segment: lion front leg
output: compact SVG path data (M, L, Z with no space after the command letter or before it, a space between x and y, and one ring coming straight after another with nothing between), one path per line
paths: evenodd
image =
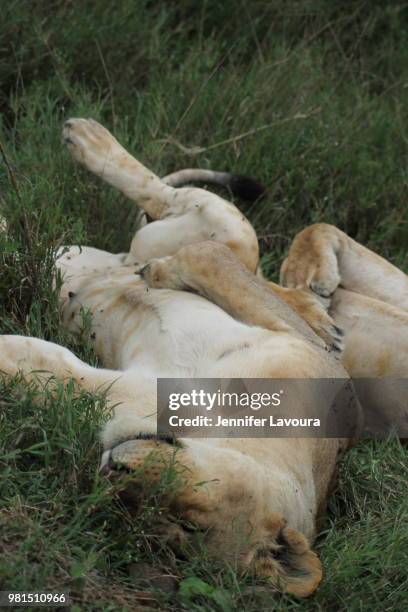
M344 332L341 326L337 325L334 319L328 311L330 304L330 300L322 298L311 291L306 289L292 289L279 286L272 282L268 282L268 286L295 311L310 326L312 330L326 342L329 347L338 352L342 352L344 345Z
M0 375L6 377L12 377L20 373L28 380L35 380L41 382L46 382L52 378L59 382L64 383L73 380L77 383L78 387L93 393L103 392L107 391L112 394L110 390L112 384L121 377L121 373L92 367L80 360L69 350L56 344L36 338L13 335L2 335L0 339Z
M299 291L298 299L294 298L293 293L265 281L250 273L227 247L211 241L183 247L176 255L152 261L141 270L141 274L150 287L194 290L220 306L235 318L251 325L256 325L272 331L300 334L319 346L341 351L342 346L341 330L334 325L333 321L315 297Z
M112 410L111 418L105 425L101 435L101 440L105 451L102 457L102 466L106 463L110 448L129 437L155 434L157 429L156 420L156 380L138 374L134 371L125 372L95 368L78 359L70 350L53 343L31 337L4 335L0 337L0 377L11 378L21 373L25 379L45 384L52 379L61 384L65 384L73 380L79 388L93 394L101 394L105 397L107 407Z
M217 304L236 318L248 323L261 326L276 331L290 331L291 327L276 312L277 303L273 304L275 295L269 291L265 283L249 272L228 247L213 241L206 241L183 247L175 255L153 260L139 271L141 275L151 288L165 288L193 290ZM270 302L266 307L265 302L266 296Z

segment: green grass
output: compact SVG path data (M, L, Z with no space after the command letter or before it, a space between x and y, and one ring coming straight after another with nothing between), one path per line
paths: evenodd
M69 2L62 0L27 2L12 0L3 6L0 27L0 139L8 165L0 164L0 209L10 222L7 236L0 235L0 333L29 334L62 343L88 361L93 359L85 336L76 343L61 329L56 295L51 282L55 249L61 244L84 243L115 251L127 249L136 224L136 211L131 203L72 163L60 144L61 123L70 116L91 116L104 122L135 155L161 175L187 165L231 170L257 177L269 187L267 199L246 209L259 234L264 268L275 279L291 238L305 225L318 221L333 223L407 270L407 192L408 14L403 2L351 1L346 4L329 1L182 0L159 3L143 0ZM74 394L70 387L53 395L49 389L22 388L17 382L0 386L0 589L70 589L80 610L135 610L137 595L167 584L167 591L157 595L164 610L403 610L408 603L408 551L407 451L397 441L360 443L348 456L342 468L339 492L332 498L325 526L317 547L326 571L320 590L309 600L300 602L281 596L273 596L265 584L237 578L231 569L214 565L203 552L189 561L173 558L152 528L161 515L162 489L152 491L139 516L132 515L119 499L114 488L98 477L98 429L106 416L102 398Z

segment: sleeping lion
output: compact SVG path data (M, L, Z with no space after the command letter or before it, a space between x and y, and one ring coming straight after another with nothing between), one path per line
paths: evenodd
M16 336L0 336L0 371L10 376L21 370L27 376L54 377L63 382L74 379L79 387L95 393L104 390L113 414L102 432L103 453L101 466L110 478L117 478L123 468L136 474L130 488L157 481L166 463L175 457L184 468L182 485L169 497L166 536L177 547L191 536L174 517L193 523L204 532L210 553L243 570L268 578L273 587L298 596L308 596L318 587L323 571L312 546L328 497L336 483L336 469L339 459L354 439L322 438L185 438L177 440L157 435L156 408L156 383L158 378L352 378L407 377L408 367L408 283L406 275L332 226L320 224L304 229L295 239L282 268L282 287L261 278L257 237L247 218L232 204L205 189L178 186L201 175L177 173L161 180L131 156L104 127L92 120L70 119L63 128L63 139L74 158L133 200L152 220L137 231L128 253L115 255L88 247L62 249L57 264L63 275L61 305L64 325L75 334L81 331L83 309L91 311L94 348L104 368L90 367L65 348L39 339ZM374 425L382 428L406 413L405 397L394 397L390 386L389 396L372 398L368 390L363 399L375 411ZM357 439L362 430L362 411L358 397L353 395L350 425ZM227 184L231 177L219 172L203 178Z

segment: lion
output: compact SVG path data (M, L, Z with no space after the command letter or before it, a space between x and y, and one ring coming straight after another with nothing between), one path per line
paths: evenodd
M296 240L283 267L283 289L256 276L259 257L256 235L248 220L231 203L202 189L171 187L130 156L106 129L93 120L71 119L64 126L63 137L73 157L135 201L154 220L136 233L128 254L114 255L88 247L63 249L57 262L64 279L60 300L64 325L74 333L81 331L82 309L91 311L94 349L104 367L94 369L65 348L39 339L16 336L0 336L0 371L10 376L21 370L26 377L54 377L62 383L74 379L79 387L94 393L103 389L113 414L101 433L103 448L101 467L113 479L125 468L135 474L128 487L138 489L143 473L143 483L156 482L166 462L175 456L185 468L182 486L169 497L168 539L178 546L190 536L180 523L171 523L171 516L194 523L204 533L209 552L243 570L268 578L272 587L304 598L314 592L322 578L322 566L312 547L329 496L335 485L338 461L353 442L353 438L176 439L158 436L156 418L156 380L161 377L349 379L341 349L350 365L360 349L348 343L347 296L341 307L347 276L342 257L333 259L338 282L336 286L313 272L314 261L327 258L324 251L317 252L315 260L303 257L303 276L295 263L309 247ZM355 439L361 434L363 412L355 394L348 415ZM383 320L390 330L396 320L387 312ZM362 342L371 340L361 325ZM336 318L342 321L346 330L345 340ZM331 299L333 308L327 313L327 301ZM367 363L365 373L374 372Z
M405 436L406 394L405 384L397 383L406 377L408 371L407 276L378 255L361 246L335 227L324 224L317 224L304 230L294 240L287 259L282 265L280 285L268 281L268 287L293 309L331 349L341 352L343 365L353 379L365 379L359 386L371 433L384 433L396 424ZM132 262L140 266L155 257L174 255L182 246L206 240L213 240L225 244L247 268L262 278L256 234L246 217L232 204L212 193L193 187L181 187L187 182L204 182L220 185L254 200L265 192L265 187L250 179L229 173L195 169L182 170L159 179L127 153L110 133L95 121L76 120L75 134L71 133L69 120L64 129L65 141L73 157L134 200L154 221L137 231L129 253L116 256L88 249L90 260L85 262L85 254L81 250L81 261L95 268ZM69 267L73 267L77 249L68 254ZM389 337L394 339L394 348L389 346ZM328 284L323 291L318 283ZM63 268L67 260L62 258L60 264Z
M330 313L336 325L345 331L345 340L341 363L356 382L359 398L363 405L366 419L366 428L372 435L383 435L393 431L403 438L408 438L408 409L407 398L408 358L408 278L406 274L378 255L360 244L332 225L321 223L305 228L297 235L281 268L281 283L287 287L309 289L330 303Z

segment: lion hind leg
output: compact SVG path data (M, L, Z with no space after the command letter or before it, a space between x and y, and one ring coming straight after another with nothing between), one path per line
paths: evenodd
M308 287L321 296L330 297L339 286L345 289L371 297L404 309L408 309L408 278L404 273L383 258L356 242L339 229L331 225L321 223L307 227L296 236L292 244L288 256L281 266L281 282L285 287L298 288Z
M152 172L127 152L107 129L93 119L72 118L65 122L63 129L63 140L74 159L117 189L140 206L152 219L158 219L168 212L174 197L175 190L163 182Z

